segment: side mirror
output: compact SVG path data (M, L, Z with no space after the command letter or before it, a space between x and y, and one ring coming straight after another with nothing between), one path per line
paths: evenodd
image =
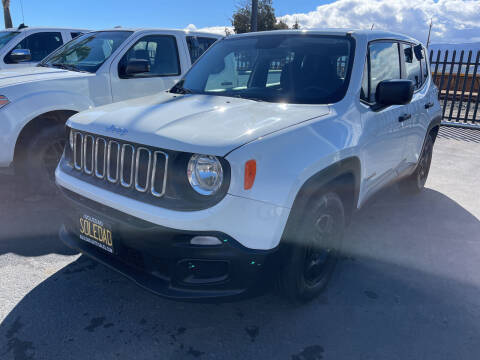
M22 62L31 61L32 58L31 53L29 49L15 49L10 53L9 57L12 62L17 63Z
M150 70L150 65L148 60L140 59L133 59L129 60L125 68L125 74L126 76L130 76L143 73L148 73Z
M385 80L380 82L377 86L375 95L377 103L385 106L396 105L403 105L408 104L412 100L414 89L414 83L410 80L398 79L400 80Z

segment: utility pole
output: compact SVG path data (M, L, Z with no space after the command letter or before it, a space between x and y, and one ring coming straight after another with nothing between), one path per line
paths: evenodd
M9 7L10 5L10 0L2 0L4 15L5 28L12 28L13 26L10 11Z
M426 46L428 50L430 39L432 26L433 20L432 18L430 23L428 35L427 42Z
M258 8L258 0L252 0L251 22L251 30L252 32L256 32L257 30L257 26Z

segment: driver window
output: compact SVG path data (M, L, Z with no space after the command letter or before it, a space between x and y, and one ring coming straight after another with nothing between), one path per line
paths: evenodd
M375 97L377 85L382 81L387 80L400 79L401 77L399 49L399 44L396 42L385 42L375 42L370 44L369 49L369 91L367 98L370 103L375 103L376 101Z
M130 48L120 61L118 67L119 77L123 78L142 77L140 78L166 76L176 76L180 75L180 65L176 39L174 36L164 35L150 35L141 39L134 45ZM144 60L149 64L150 70L144 73L131 75L126 76L125 72L128 62L135 60Z
M39 62L63 44L62 36L60 32L40 32L28 36L24 39L12 49L12 51L16 49L26 49L30 50L32 58L31 61L34 62ZM10 58L11 51L5 58L5 63L10 64L14 63Z

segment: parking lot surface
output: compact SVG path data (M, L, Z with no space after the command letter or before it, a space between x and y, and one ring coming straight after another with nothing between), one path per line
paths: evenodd
M22 182L12 177L0 177L0 359L282 359L303 360L338 359L477 359L480 349L480 131L443 128L436 144L427 188L419 196L403 196L395 186L386 189L356 214L347 232L344 244L345 254L326 293L313 302L303 305L292 305L273 294L231 303L207 304L173 302L151 294L109 269L65 247L56 237L62 214L62 200L24 195Z

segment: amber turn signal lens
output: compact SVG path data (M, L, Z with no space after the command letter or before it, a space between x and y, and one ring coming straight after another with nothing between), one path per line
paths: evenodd
M255 180L256 172L256 161L254 160L250 160L245 163L245 165L244 190L248 190L252 188Z

